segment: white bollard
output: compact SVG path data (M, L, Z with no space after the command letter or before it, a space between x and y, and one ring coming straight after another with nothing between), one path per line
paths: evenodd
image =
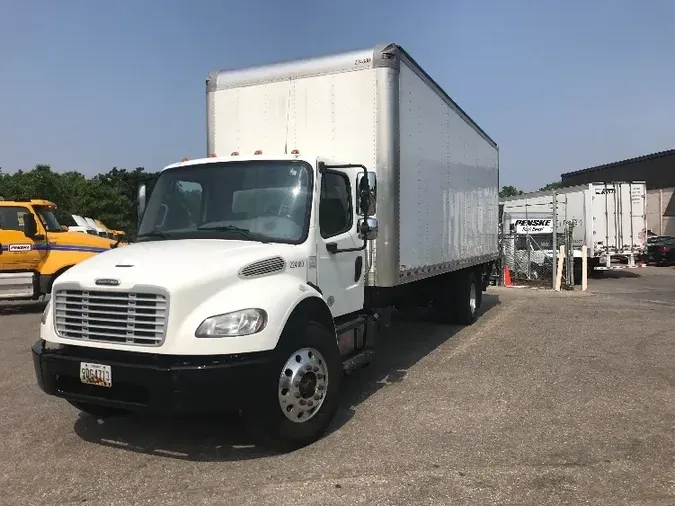
M581 281L582 291L587 291L588 272L587 247L585 244L582 248L582 279Z
M565 258L565 246L561 245L559 250L558 259L558 263L556 273L556 279L555 290L560 292L561 287L563 267Z

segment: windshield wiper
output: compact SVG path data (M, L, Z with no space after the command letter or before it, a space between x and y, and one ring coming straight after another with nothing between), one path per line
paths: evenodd
M165 232L159 231L152 231L150 232L138 235L137 238L138 239L146 237L155 237L165 239L170 239L171 235Z
M239 227L232 225L220 225L210 226L205 226L196 227L198 231L218 231L233 232L237 233L246 238L262 242L267 242L259 237L259 236L253 233L248 229Z

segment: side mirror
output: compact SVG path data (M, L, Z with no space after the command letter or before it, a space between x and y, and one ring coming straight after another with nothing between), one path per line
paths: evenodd
M360 173L357 177L358 198L357 199L357 215L367 217L376 214L377 182L377 177L375 172L367 172L367 177L364 177L364 173Z
M137 213L138 223L140 224L141 219L145 210L146 204L146 199L147 185L144 183L139 186L137 199L138 201L138 208Z
M23 215L24 235L27 237L33 239L37 234L37 223L35 217L32 213L26 213Z
M379 226L376 218L369 217L365 218L359 219L358 224L359 238L365 240L373 240L377 239Z

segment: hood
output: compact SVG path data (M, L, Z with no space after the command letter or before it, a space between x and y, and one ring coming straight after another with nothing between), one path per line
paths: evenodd
M108 250L74 266L59 277L58 282L78 282L84 286L95 287L95 279L106 278L120 280L120 289L130 289L135 285L147 285L163 287L171 291L189 288L197 288L208 291L208 285L214 285L214 289L223 287L223 283L230 279L235 280L241 268L253 262L275 256L282 256L287 261L304 258L297 246L281 244L266 244L248 241L234 241L218 239L191 239L189 240L168 240L134 243L121 248Z
M116 241L98 236L79 232L71 232L65 231L63 232L54 232L48 233L48 240L51 245L60 246L69 246L75 248L80 247L84 250L107 251Z

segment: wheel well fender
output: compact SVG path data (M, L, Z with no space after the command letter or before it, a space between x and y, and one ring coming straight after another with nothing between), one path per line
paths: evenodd
M332 315L326 303L320 297L309 297L302 300L292 311L285 325L285 329L302 324L303 321L314 321L323 326L333 334L335 334L335 327Z

